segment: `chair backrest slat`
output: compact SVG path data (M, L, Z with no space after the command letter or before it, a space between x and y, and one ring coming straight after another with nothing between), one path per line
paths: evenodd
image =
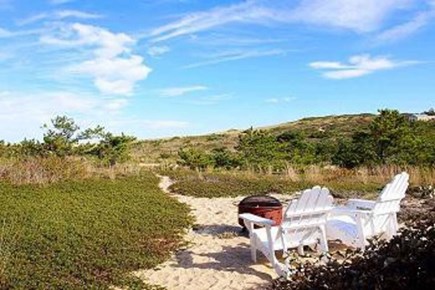
M402 198L404 198L406 190L409 184L409 176L406 172L402 172L402 173L395 176L392 181L385 186L377 200L375 205L373 209L373 215L381 215L398 212L400 208L400 202Z
M304 226L307 227L317 226L322 223L326 222L327 215L332 208L333 199L328 189L317 186L303 191L299 198L299 199L291 201L284 214L283 227L290 228L296 228L303 230Z

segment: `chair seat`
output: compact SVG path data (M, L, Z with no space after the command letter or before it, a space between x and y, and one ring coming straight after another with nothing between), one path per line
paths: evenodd
M259 242L266 248L268 248L268 240L266 228L260 228L254 230L254 234L258 242ZM283 250L282 238L277 238L279 239L275 239L273 243L273 247L274 251ZM271 228L271 233L273 238L277 237L279 229L279 227L275 226Z
M342 241L343 243L353 245L358 236L358 230L357 225L355 219L348 215L338 215L328 219L326 226L327 240L333 240L338 239Z

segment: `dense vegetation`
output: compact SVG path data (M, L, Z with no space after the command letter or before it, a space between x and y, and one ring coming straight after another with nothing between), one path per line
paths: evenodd
M103 127L99 126L82 130L80 128L73 119L66 116L58 116L51 120L51 124L44 124L42 128L45 129L42 142L34 139L29 140L25 139L19 143L13 144L0 141L0 157L9 159L13 158L26 159L36 157L49 157L56 156L62 158L72 156L77 156L96 157L104 163L108 165L113 165L119 162L126 161L129 157L129 147L131 143L136 138L124 135L125 134L117 135L105 131Z
M347 168L355 168L360 166L393 165L406 165L433 166L435 162L435 122L409 121L405 116L394 110L381 110L379 115L372 119L366 127L355 129L353 133L347 136L343 135L333 135L321 128L307 136L303 131L285 131L277 134L272 131L249 129L240 134L236 145L233 150L224 147L216 148L208 151L196 146L194 147L187 146L179 150L180 163L193 169L203 169L208 167L223 168L261 169L270 168L275 171L281 171L290 165L295 166L304 166L314 164L331 164Z
M220 133L216 133L208 135L198 136L175 137L166 139L140 141L132 145L132 154L133 160L144 163L175 163L179 158L178 152L184 148L196 148L201 151L209 153L214 150L223 148L233 153L239 142L239 138L243 131L233 129ZM347 115L305 118L294 122L285 123L274 126L258 128L260 130L276 136L286 132L292 132L303 135L310 143L325 142L333 142L337 139L350 137L355 131L365 129L375 116L371 114L360 114L358 115Z
M44 187L26 186L14 186L2 183L0 187L0 275L0 289L107 289L111 286L130 286L147 288L128 274L130 271L153 267L168 257L169 252L175 249L180 241L180 233L192 222L186 206L169 197L158 189L158 179L150 173L144 172L137 176L119 178L115 180L95 179L59 183Z
M353 170L334 168L328 168L310 167L298 172L292 172L291 174L279 175L260 174L255 172L226 171L216 172L198 172L180 169L176 170L166 170L161 173L169 176L176 181L171 187L171 190L179 194L200 197L228 197L243 196L257 194L274 193L289 194L317 185L327 186L332 192L335 197L343 198L356 197L372 198L377 196L377 193L394 174L400 170L399 168L380 168L374 168L370 171L366 170ZM417 168L409 168L407 170L411 173L411 177L416 176L424 179L412 180L412 184L428 184L435 179L435 170L422 171Z
M400 230L400 234L388 242L374 240L364 253L350 252L344 254L344 260L331 259L326 265L300 264L294 266L293 273L287 280L281 279L275 280L270 290L282 290L335 289L339 290L356 289L435 289L435 216L426 216Z

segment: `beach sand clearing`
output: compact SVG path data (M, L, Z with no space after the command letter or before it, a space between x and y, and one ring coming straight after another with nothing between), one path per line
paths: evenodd
M188 242L188 247L175 253L171 259L154 269L137 271L134 274L148 283L163 286L169 290L198 289L216 290L229 289L261 289L268 285L272 279L277 277L269 262L259 254L259 261L255 264L251 261L248 237L241 234L241 228L238 224L237 206L243 197L231 198L198 198L173 194L179 201L187 204L192 208L192 212L196 219L196 224L184 239ZM166 193L171 194L168 189L172 182L168 177L162 176L160 186ZM283 202L290 200L290 196L280 195L274 195Z

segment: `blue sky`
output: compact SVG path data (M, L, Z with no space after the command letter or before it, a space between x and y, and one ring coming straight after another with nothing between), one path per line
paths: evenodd
M420 112L435 105L435 0L287 0L276 1L254 0L247 1L233 0L143 0L139 1L111 0L0 0L0 139L11 141L41 137L40 126L58 114L71 116L83 127L102 125L112 132L123 132L143 138L196 134L280 123L310 116L366 112L375 112L380 108L394 108L408 112Z

